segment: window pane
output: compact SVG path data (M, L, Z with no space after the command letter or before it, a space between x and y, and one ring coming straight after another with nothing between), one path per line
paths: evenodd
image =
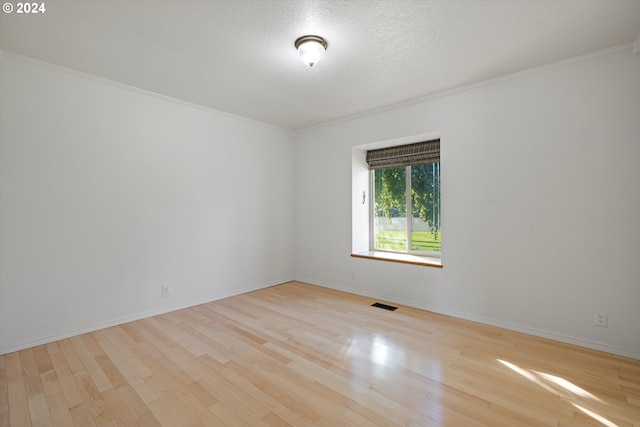
M379 249L401 251L407 251L406 202L406 167L398 167L373 170L374 178L374 208L373 243L374 249Z
M411 192L412 232L411 236L412 240L412 250L428 252L441 252L440 195L440 162L427 164L411 166Z

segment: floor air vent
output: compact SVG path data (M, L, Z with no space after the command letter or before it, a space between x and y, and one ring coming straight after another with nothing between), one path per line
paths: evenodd
M392 311L396 310L399 307L396 307L380 303L376 302L377 303L372 304L372 307L376 307Z

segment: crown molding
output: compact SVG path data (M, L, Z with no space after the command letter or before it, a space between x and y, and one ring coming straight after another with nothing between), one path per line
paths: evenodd
M219 116L237 120L267 128L283 131L294 137L294 134L292 130L238 115L208 107L155 92L121 83L104 78L91 74L62 66L12 52L0 49L0 59L4 57L14 59L23 62L29 63L56 71L71 75L128 91L144 95L172 103L201 110Z
M513 79L542 72L548 70L562 67L571 64L587 60L591 58L602 56L614 52L631 48L636 44L640 45L637 39L635 44L629 43L601 50L544 65L509 74L502 76L435 93L392 104L378 108L347 116L308 127L295 130L295 135L301 134L309 131L349 121L355 119L365 117L400 108L459 93Z

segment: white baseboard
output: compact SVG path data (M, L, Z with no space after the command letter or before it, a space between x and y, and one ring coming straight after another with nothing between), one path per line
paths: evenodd
M6 349L0 349L0 355L11 353L36 346L122 324L163 314L258 290L284 283L294 280L318 286L403 305L453 317L502 328L579 346L635 359L640 360L640 354L634 354L623 351L617 347L552 332L468 314L429 305L417 304L413 301L406 300L372 292L365 292L326 282L318 282L308 278L286 278L279 280L267 282L225 293L218 294L210 298L185 303L130 315L95 324L91 326L40 337L22 342Z
M230 292L223 293L201 300L196 300L148 311L125 316L98 323L85 327L39 337L34 339L27 340L7 348L0 349L0 355L7 354L33 347L91 332L159 315L207 303L242 294L262 289L294 280L290 278L271 281L243 288Z
M525 326L455 311L435 306L422 304L418 304L414 301L406 300L372 292L366 292L324 282L317 282L311 279L305 278L297 278L294 280L306 283L384 301L390 302L449 316L510 330L574 345L630 358L640 360L640 354L629 353L617 347L597 342L595 342L550 331L542 330Z

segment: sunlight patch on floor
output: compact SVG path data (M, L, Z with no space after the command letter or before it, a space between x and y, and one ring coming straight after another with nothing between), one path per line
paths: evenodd
M563 378L559 377L549 374L541 372L535 371L539 375L543 377L549 381L576 395L598 401L599 402L603 402L601 399L578 386Z
M557 391L538 378L532 373L512 363L499 359L497 359L500 363L534 383L543 388L547 391L554 394L558 395Z
M566 394L562 391L567 391L571 394L573 398L580 398L601 403L604 403L603 400L571 382L561 377L546 373L522 368L515 364L501 359L496 359L498 362L549 392L550 392L567 401ZM572 402L569 402L575 407L583 413L587 415L608 427L619 427L616 424L594 411Z
M587 415L602 423L603 424L608 427L619 427L614 423L597 413L581 406L574 403L571 404Z

